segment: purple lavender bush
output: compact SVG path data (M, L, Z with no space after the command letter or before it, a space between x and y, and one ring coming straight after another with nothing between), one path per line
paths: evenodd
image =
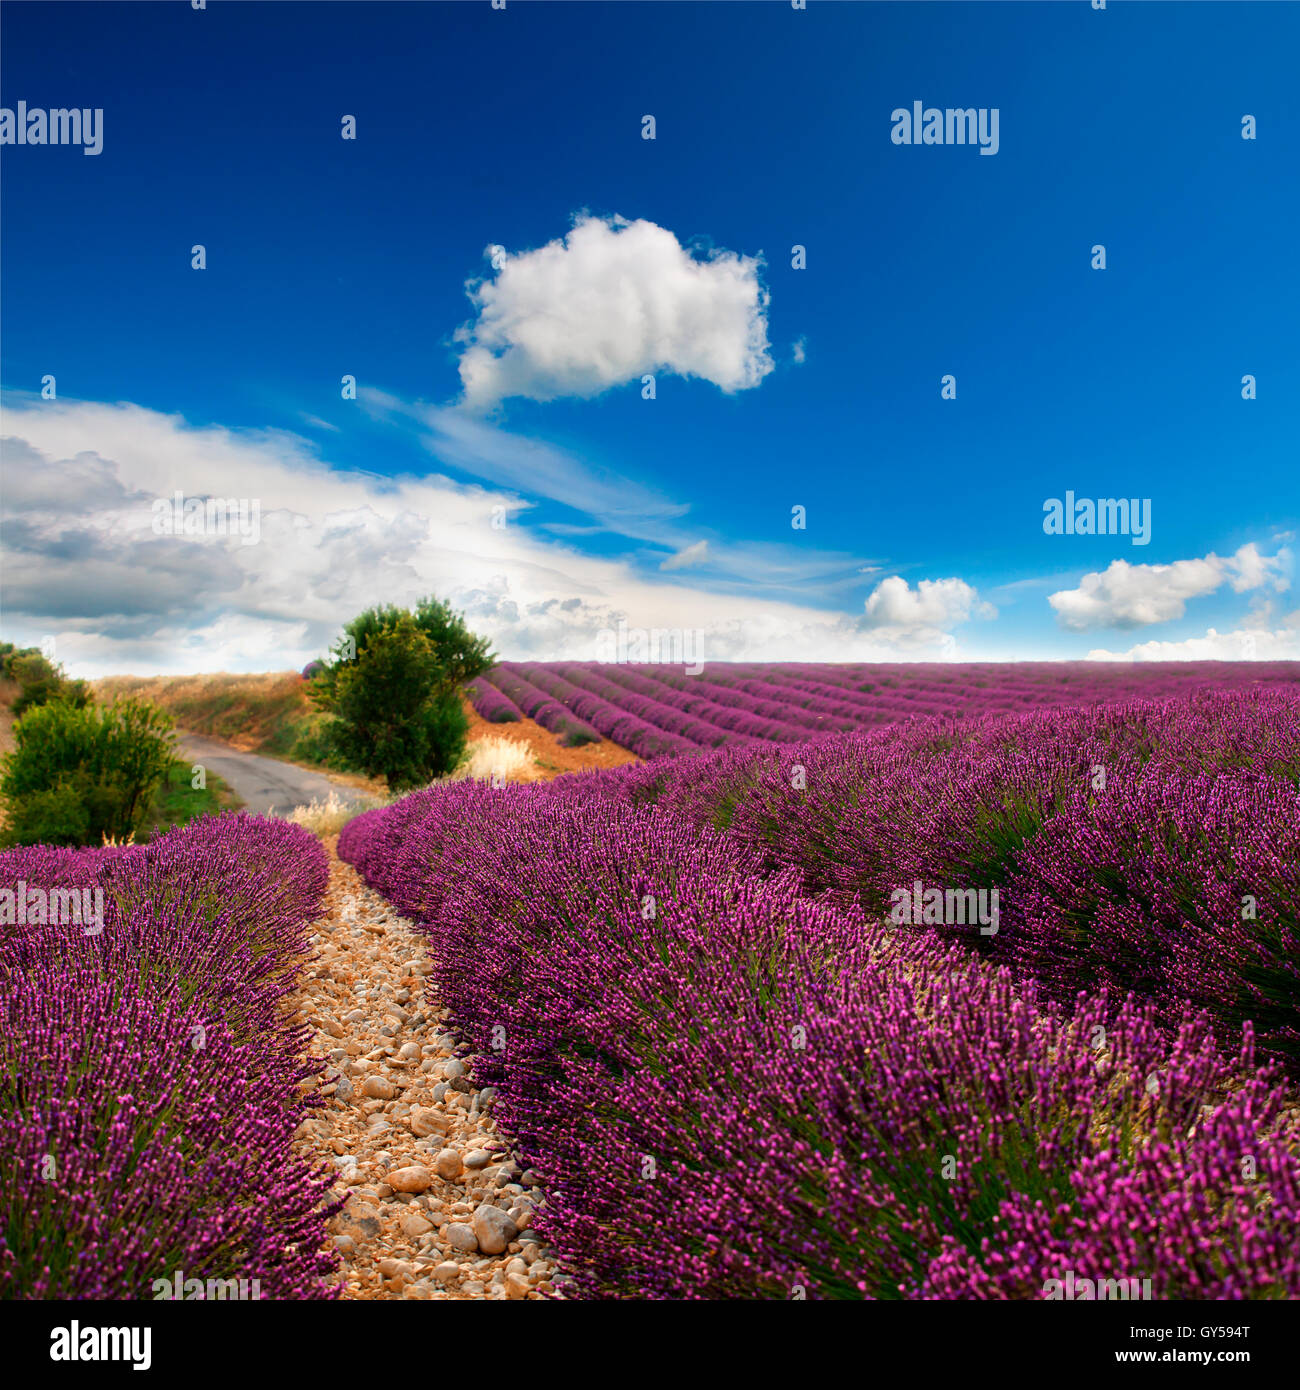
M1041 995L1035 981L927 930L900 930L865 911L859 894L816 887L834 875L837 830L867 808L875 774L914 771L945 787L948 756L969 733L925 721L892 740L887 731L783 749L743 749L532 786L433 788L351 822L338 851L430 935L434 993L450 1006L479 1083L497 1087L497 1118L547 1187L538 1225L584 1297L1043 1298L1059 1277L1135 1280L1158 1297L1235 1299L1300 1296L1300 1217L1294 1163L1300 1129L1277 1073L1257 1063L1249 1023L1226 1050L1211 1021L1176 998L1158 1001L1101 987L1061 1003ZM792 759L808 758L820 809L773 843L790 803ZM987 726L978 735L1012 758L1033 730ZM1011 868L1057 814L1051 805L1005 858ZM988 783L991 810L1015 776Z
M506 697L524 714L560 738L563 746L577 746L600 741L600 733L544 691L532 685L511 667L503 664L494 669L483 679Z
M762 856L768 869L797 868L809 890L856 903L873 919L888 919L896 894L917 885L946 894L997 890L1001 914L994 929L944 922L931 928L1010 964L1060 1002L1102 984L1150 996L1167 1019L1189 1004L1206 1010L1228 1040L1252 1022L1262 1052L1300 1073L1300 699L1292 691L1255 689L964 721L924 720L838 739L719 755L704 770L688 763L636 771L629 785L701 826L725 828Z
M492 723L519 722L523 717L522 711L500 690L484 679L476 679L465 688L477 713L485 720Z
M1079 791L1021 854L1007 894L1011 912L1007 939L1013 962L1060 999L1103 984L1148 994L1167 1015L1187 1000L1214 1016L1224 1037L1231 1037L1250 1021L1265 1052L1277 1055L1300 1072L1300 803L1295 786L1283 778L1185 772L1150 762L1143 770L1109 780L1105 792Z
M324 1252L329 1178L293 1155L292 1140L312 1099L302 1092L320 1066L304 1057L308 1029L289 1023L282 1008L308 948L304 927L319 913L329 868L318 840L297 826L240 814L203 818L143 846L108 850L19 849L0 857L0 1001L0 1298L149 1299L156 1279L257 1279L264 1298L329 1298L333 1256ZM73 899L94 912L66 912Z

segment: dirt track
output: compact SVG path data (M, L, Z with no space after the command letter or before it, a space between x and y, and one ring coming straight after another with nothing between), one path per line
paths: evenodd
M263 815L273 811L282 815L315 799L324 799L334 790L343 801L354 803L365 799L364 792L322 773L303 768L295 764L255 754L241 752L218 740L190 734L180 734L177 741L178 750L188 760L211 770L224 780L252 813Z

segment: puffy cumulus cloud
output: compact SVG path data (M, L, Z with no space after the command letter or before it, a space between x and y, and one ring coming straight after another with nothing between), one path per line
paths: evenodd
M919 581L915 589L899 576L892 576L881 581L865 601L865 622L879 637L914 646L938 645L945 650L952 648L948 630L975 618L996 617L996 608L980 599L975 588L959 578Z
M1187 600L1212 594L1227 582L1238 594L1269 584L1280 593L1289 587L1292 563L1291 552L1284 547L1272 556L1262 556L1254 543L1249 543L1227 558L1212 553L1203 558L1177 561L1168 564L1134 565L1116 559L1105 571L1085 574L1076 589L1054 592L1048 599L1061 626L1074 632L1106 627L1133 628L1182 618Z
M1047 598L1061 626L1076 632L1101 627L1135 627L1182 617L1187 599L1212 594L1225 580L1221 569L1207 558L1162 565L1132 565L1116 559L1104 572L1084 574L1077 589L1058 591Z
M702 540L683 548L663 560L659 567L662 571L669 571L701 565L709 559L709 544L707 540Z
M1238 593L1269 586L1279 593L1289 589L1293 570L1293 553L1284 545L1272 556L1262 556L1255 543L1241 546L1234 555L1223 562L1232 590Z
M872 631L864 618L752 593L711 591L654 573L649 579L624 559L582 553L538 528L493 526L494 508L519 509L515 494L435 475L386 477L331 467L297 436L190 426L185 420L131 405L63 401L6 407L6 459L22 457L34 472L6 520L6 639L26 644L54 636L58 655L73 675L297 669L329 648L349 618L373 603L410 604L429 592L448 598L507 658L595 659L602 632L628 626L698 632L705 660L897 660L902 655L951 655L940 641L931 654L915 631L899 646L890 630ZM260 506L260 531L254 545L238 535L156 535L153 503L178 491L191 498L245 499Z
M729 393L754 387L773 369L767 333L768 294L759 281L760 260L720 249L698 258L671 232L649 221L581 216L566 237L512 256L499 247L488 248L497 276L466 286L478 315L458 331L456 339L464 345L459 367L466 403L480 408L514 395L543 401L565 396L589 397L647 374L666 372L703 378Z

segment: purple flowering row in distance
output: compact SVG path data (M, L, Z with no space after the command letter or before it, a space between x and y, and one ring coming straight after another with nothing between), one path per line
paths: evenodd
M307 949L306 926L320 911L329 870L317 838L290 823L229 814L205 818L140 847L75 850L33 846L0 854L0 886L32 906L0 927L0 1291L0 1298L151 1299L153 1281L172 1277L258 1280L263 1298L326 1298L337 1290L326 1282L337 1263L326 1242L329 1176L295 1156L291 1140L314 1100L303 1092L321 1068L305 1056L309 1029L289 1022L282 1007ZM103 907L99 931L71 919L71 895Z
M429 935L433 992L452 1008L478 1083L497 1086L497 1119L547 1186L538 1226L586 1297L1036 1299L1066 1277L1147 1281L1152 1298L1244 1299L1300 1296L1300 1124L1285 1069L1296 1064L1300 946L1300 700L1280 684L958 721L931 718L793 744L760 742L528 786L431 788L353 820L340 837L339 853ZM895 891L916 885L1000 894L999 930L891 919Z
M570 745L607 738L646 759L753 742L798 743L818 734L841 733L918 718L954 718L1081 705L1125 698L1159 698L1209 688L1300 685L1300 663L1165 663L873 664L709 663L696 675L683 666L584 662L506 662L474 681L467 691L480 716L492 723L532 718Z

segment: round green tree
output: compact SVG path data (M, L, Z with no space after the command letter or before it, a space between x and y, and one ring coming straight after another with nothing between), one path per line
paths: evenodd
M311 678L312 696L332 716L323 732L329 745L344 763L371 776L382 776L392 791L407 790L453 770L464 752L468 723L462 700L463 686L495 664L488 640L470 633L462 617L443 601L427 597L411 611L390 605L366 610L347 625L330 658Z

